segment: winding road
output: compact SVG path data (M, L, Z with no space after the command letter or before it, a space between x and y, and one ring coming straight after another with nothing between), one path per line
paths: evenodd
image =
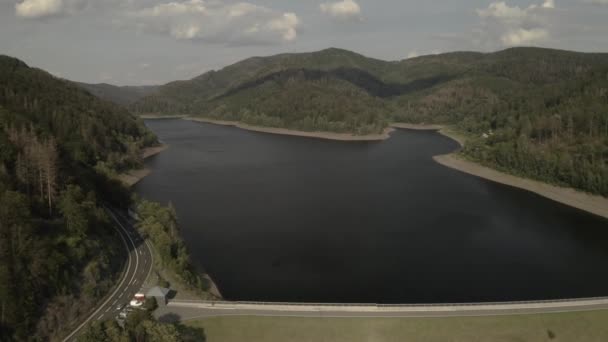
M144 240L135 227L127 215L118 210L106 207L106 211L112 220L116 223L115 227L119 234L124 245L128 252L128 259L126 267L118 284L110 295L106 297L100 305L63 340L64 342L76 340L77 336L87 324L96 320L106 320L115 318L118 314L121 307L127 305L134 295L140 291L152 269L153 263L153 258L151 248L148 241Z
M201 318L223 316L272 316L295 317L436 317L463 316L488 316L524 314L568 312L599 310L608 310L608 297L566 300L494 303L431 305L403 305L319 304L232 302L189 301L171 300L167 306L161 306L154 314L161 321L169 322L193 320ZM73 341L87 324L96 320L114 319L118 314L119 308L127 304L133 297L135 293L140 292L145 281L152 270L153 262L152 252L148 242L142 238L127 215L115 209L106 208L108 214L116 224L116 228L128 252L128 261L119 283L110 295L62 341Z

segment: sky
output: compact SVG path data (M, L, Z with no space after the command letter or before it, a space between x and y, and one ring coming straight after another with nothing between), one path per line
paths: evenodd
M590 52L608 52L608 0L436 0L430 1L396 0L157 0L0 0L0 53L20 58L30 65L44 69L59 77L90 83L109 83L119 85L155 85L181 79L189 79L211 70L216 70L251 56L264 56L287 52L307 52L333 47L348 49L371 57L387 60L400 60L423 55L462 50L489 52L516 46L536 46Z

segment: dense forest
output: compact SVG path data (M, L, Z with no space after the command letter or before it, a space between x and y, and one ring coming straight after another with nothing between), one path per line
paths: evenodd
M176 276L178 281L195 291L203 298L211 298L208 292L210 285L209 281L201 276L203 270L198 270L192 265L190 257L185 244L179 233L177 215L172 205L165 207L158 203L145 200L137 200L135 208L138 214L139 218L138 228L143 234L153 245L155 250L160 258L160 266L171 271Z
M155 86L117 86L104 83L96 84L91 84L76 82L77 85L83 88L92 94L101 99L112 102L119 105L129 105L154 92L158 88Z
M420 57L397 62L386 62L339 49L329 49L313 53L293 54L251 58L217 71L212 71L190 80L169 83L131 105L133 111L141 114L186 115L245 122L250 124L313 131L317 130L364 134L380 132L392 122L448 124L470 137L463 154L476 161L515 174L608 196L608 54L593 54L534 48L514 48L494 53L460 52Z
M79 342L97 342L101 341L114 342L147 341L152 342L204 342L206 338L203 328L195 328L180 324L163 324L154 319L149 311L143 310L137 310L128 316L124 327L119 326L117 322L113 320L109 321L96 321L89 326L78 339Z
M0 340L46 340L61 337L71 325L91 309L114 283L125 257L120 240L103 209L102 203L127 204L130 199L129 191L116 181L105 176L104 172L118 172L141 165L141 147L156 143L156 137L147 130L141 121L119 106L100 100L72 83L58 79L43 71L33 68L14 58L0 55Z
M392 120L420 123L435 123L452 125L470 136L462 154L478 162L507 172L564 186L569 186L608 197L608 54L586 54L551 50L527 48L523 49L512 49L484 56L472 69L461 77L422 92L409 94L398 99Z

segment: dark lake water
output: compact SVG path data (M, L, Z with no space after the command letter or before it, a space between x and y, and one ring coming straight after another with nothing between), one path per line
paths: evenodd
M442 166L432 161L432 156L449 152L457 148L456 142L432 132L398 131L386 142L338 142L256 133L233 128L175 120L147 121L147 125L171 148L146 162L154 171L137 186L137 192L147 198L165 203L172 202L177 209L183 236L196 263L207 270L216 282L225 298L232 300L385 303L424 303L523 300L586 297L608 295L608 221L548 200L534 194L487 181Z

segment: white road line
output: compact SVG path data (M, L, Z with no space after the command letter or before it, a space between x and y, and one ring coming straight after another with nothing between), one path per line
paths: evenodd
M152 247L151 247L148 239L142 239L142 240L146 246L148 251L148 253L150 256L150 264L148 268L148 271L145 280L149 279L153 269L154 261L154 256L152 251ZM120 213L117 214L120 215L128 222L130 222L130 220L126 217ZM145 265L144 263L144 267L147 263L147 261Z
M95 312L89 316L90 317L80 325L62 341L65 342L72 338L76 333L90 321L94 318L94 317L117 293L122 286L126 279L128 275L131 268L132 259L130 253L128 253L128 265L127 269L123 275L121 281L112 294L107 298L105 302L101 304ZM133 242L122 225L118 221L114 215L110 211L110 214L115 221L119 223L120 228L125 232L125 234L129 239L133 246L134 246ZM125 238L118 228L114 227L118 232L128 252L129 251L129 247ZM97 319L100 320L102 316Z
M131 253L128 253L129 257L129 263L126 271L120 283L113 292L99 308L85 321L81 324L62 341L65 342L72 338L75 334L91 320L92 320L95 315L114 297L125 281L129 272L131 268ZM106 208L106 210L122 230L131 243L131 247L132 245L135 250L135 244L129 235L129 232L116 217L112 211ZM139 266L139 256L135 252L135 271ZM124 244L129 252L129 246L123 235L124 234L119 234ZM135 276L137 272L133 272L133 274L130 281L132 281ZM97 320L101 319L101 315Z

